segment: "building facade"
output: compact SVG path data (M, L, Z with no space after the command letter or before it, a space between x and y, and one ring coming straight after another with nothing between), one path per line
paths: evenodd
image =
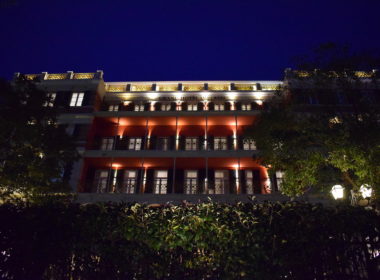
M59 124L66 125L68 133L76 136L77 148L83 157L71 167L68 174L70 184L75 192L84 193L159 194L208 195L225 194L268 194L279 188L275 179L269 177L267 171L253 156L257 151L254 142L244 138L244 131L253 124L265 100L270 97L283 82L277 81L223 81L129 82L104 82L102 70L95 73L74 73L70 71L66 73L53 74L47 73L25 75L29 80L39 78L41 88L49 94L52 100L47 106L56 106L59 111Z

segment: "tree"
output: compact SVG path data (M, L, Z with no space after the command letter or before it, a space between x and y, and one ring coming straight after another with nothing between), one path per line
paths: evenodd
M56 117L57 113L56 109L48 104L52 99L48 94L38 88L38 80L30 81L22 76L11 83L4 80L0 80L0 178L1 198L6 199L15 194L21 194L27 197L42 193L64 191L68 190L68 185L64 178L63 173L68 165L78 158L72 138L66 134L65 127L57 125Z
M379 61L376 57L353 52L350 48L329 43L321 46L309 55L301 57L298 61L298 66L302 71L287 70L284 85L265 105L256 125L248 133L255 141L264 165L271 167L269 171L282 170L284 174L282 185L282 192L290 196L300 195L311 188L323 191L330 191L333 183L340 183L350 190L357 191L361 184L369 184L375 188L375 192L379 195L380 187L380 96L379 76L376 71L369 72L356 70L375 68Z

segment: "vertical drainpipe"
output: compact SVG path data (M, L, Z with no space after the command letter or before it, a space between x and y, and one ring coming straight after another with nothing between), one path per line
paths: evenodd
M234 138L235 149L237 156L238 160L238 164L237 175L236 173L237 178L236 183L237 183L236 190L237 194L239 194L241 193L240 182L240 173L239 175L240 169L240 157L238 155L238 133L237 135L238 129L238 119L236 113L235 116L235 140Z
M112 147L112 152L111 150L112 155L111 160L110 169L107 180L107 188L109 189L113 181L113 177L112 172L113 171L112 166L114 162L114 153L116 146L116 142L118 138L118 133L115 137L114 135L114 139ZM118 117L116 131L118 132L120 120L120 117Z
M177 152L179 144L178 141L180 140L176 139L179 137L178 132L178 116L176 116L176 122L175 139L175 149ZM173 160L173 177L172 188L172 192L174 195L175 181L176 165L176 155Z
M206 113L205 120L205 149L206 153L205 162L205 176L206 174L205 183L205 189L204 191L207 195L208 191L208 183L209 185L208 178L208 142L207 138L208 122L208 116Z
M176 151L179 150L179 142L178 127L178 116L176 116L176 125L175 140L175 149Z
M144 156L142 156L141 161L141 166L140 183L140 193L144 193L144 184L143 186L144 178L144 164L145 160ZM148 149L148 145L147 138L149 126L149 119L147 116L146 122L146 126L144 140L144 147L143 145L144 150ZM144 155L144 152L141 154Z

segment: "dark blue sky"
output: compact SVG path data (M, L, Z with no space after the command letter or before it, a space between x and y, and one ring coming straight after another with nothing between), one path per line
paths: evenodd
M70 70L77 72L93 72L99 69L104 70L106 81L183 80L260 80L281 79L284 68L291 66L291 58L295 55L304 53L320 43L331 41L347 43L356 48L380 48L380 0L374 0L307 0L279 0L275 1L233 0L90 0L0 0L0 76L9 78L15 72L29 73L50 72L63 72Z

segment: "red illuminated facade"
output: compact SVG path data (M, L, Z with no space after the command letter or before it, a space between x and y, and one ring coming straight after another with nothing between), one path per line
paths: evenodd
M56 106L60 112L59 123L67 126L67 131L76 137L78 150L83 157L72 166L68 176L73 189L79 193L166 194L198 195L229 194L266 194L277 189L276 180L269 179L267 171L253 156L257 151L254 143L244 138L244 131L254 123L263 103L282 82L276 81L214 81L140 82L104 82L102 70L95 73L31 74L26 76L30 79L40 78L42 88L48 93L55 96L51 106Z

